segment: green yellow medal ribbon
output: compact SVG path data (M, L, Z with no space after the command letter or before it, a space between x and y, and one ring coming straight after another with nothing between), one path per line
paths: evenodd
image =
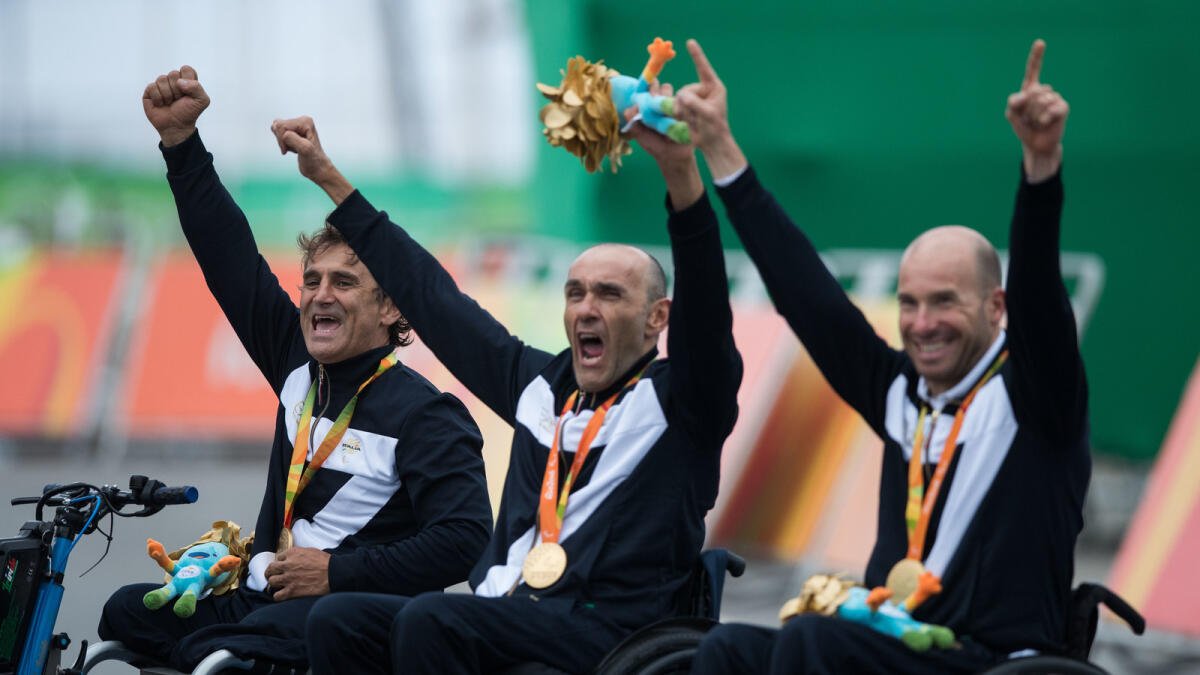
M292 526L293 510L296 497L305 489L316 473L338 445L348 428L359 396L366 387L399 362L399 354L394 350L381 360L375 372L359 386L355 394L346 404L321 443L311 461L306 462L309 446L309 433L318 385L316 380L310 385L301 413L285 490L284 529Z

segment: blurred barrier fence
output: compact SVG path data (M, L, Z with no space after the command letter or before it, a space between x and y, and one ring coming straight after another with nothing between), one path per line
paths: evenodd
M104 393L97 390L114 326L115 299L123 266L122 254L110 251L68 252L41 251L0 271L0 296L6 299L0 307L0 362L6 372L5 385L0 388L0 430L12 434L66 437L84 433L92 402Z
M1135 515L1116 559L1110 580L1111 586L1142 612L1151 627L1200 638L1200 586L1192 576L1200 566L1200 360L1189 381L1185 395L1179 405Z
M121 457L132 444L161 446L168 455L201 441L251 448L268 444L277 402L210 295L194 260L183 250L159 256L113 251L76 252L37 249L0 269L0 352L5 358L9 386L0 387L0 434L54 441L104 457ZM874 533L870 506L875 494L878 440L829 388L782 319L773 311L754 265L739 250L726 253L735 311L735 336L747 368L739 397L741 416L725 451L721 496L712 518L714 539L781 556L824 555L832 562L860 560ZM583 246L550 238L478 238L462 245L437 247L435 252L467 292L528 343L554 352L567 346L557 316L566 269ZM879 332L895 344L896 307L891 297L900 251L828 251L826 263L863 305ZM465 400L483 430L492 494L497 495L506 470L510 429L457 382L418 339L404 351L403 360L437 385ZM1093 255L1064 255L1082 322L1092 313L1103 281L1103 267ZM296 296L300 278L296 253L271 253L266 256L282 287ZM669 250L649 248L669 266Z

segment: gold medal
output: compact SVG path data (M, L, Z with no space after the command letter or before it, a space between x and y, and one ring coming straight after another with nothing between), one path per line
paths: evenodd
M530 550L525 559L522 568L522 576L525 583L532 588L539 589L547 588L559 580L566 569L567 559L565 551L559 544L552 542L540 542Z
M910 558L904 558L894 565L887 577L885 586L892 592L891 601L898 604L903 602L917 589L919 577L925 570L921 562Z
M293 547L294 543L293 535L290 529L286 527L281 530L277 545L276 554L281 553Z

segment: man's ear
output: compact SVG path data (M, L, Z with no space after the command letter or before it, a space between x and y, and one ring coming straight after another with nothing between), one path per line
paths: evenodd
M652 303L647 317L646 326L646 337L652 337L656 340L669 323L669 316L671 304L671 299L665 297L657 300Z
M400 320L402 315L390 297L384 295L381 305L380 312L380 317L381 325L386 326L390 326Z
M995 287L986 299L988 318L992 326L999 326L1004 317L1006 312L1006 295L1005 290L1001 287Z

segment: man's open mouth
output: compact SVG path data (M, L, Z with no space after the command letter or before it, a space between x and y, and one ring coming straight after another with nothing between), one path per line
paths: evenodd
M604 341L600 336L594 333L582 332L577 334L578 353L581 361L584 365L593 365L603 356L605 349Z
M313 316L312 321L312 327L314 335L319 336L327 336L332 334L340 327L342 323L340 319L331 315L318 314Z

